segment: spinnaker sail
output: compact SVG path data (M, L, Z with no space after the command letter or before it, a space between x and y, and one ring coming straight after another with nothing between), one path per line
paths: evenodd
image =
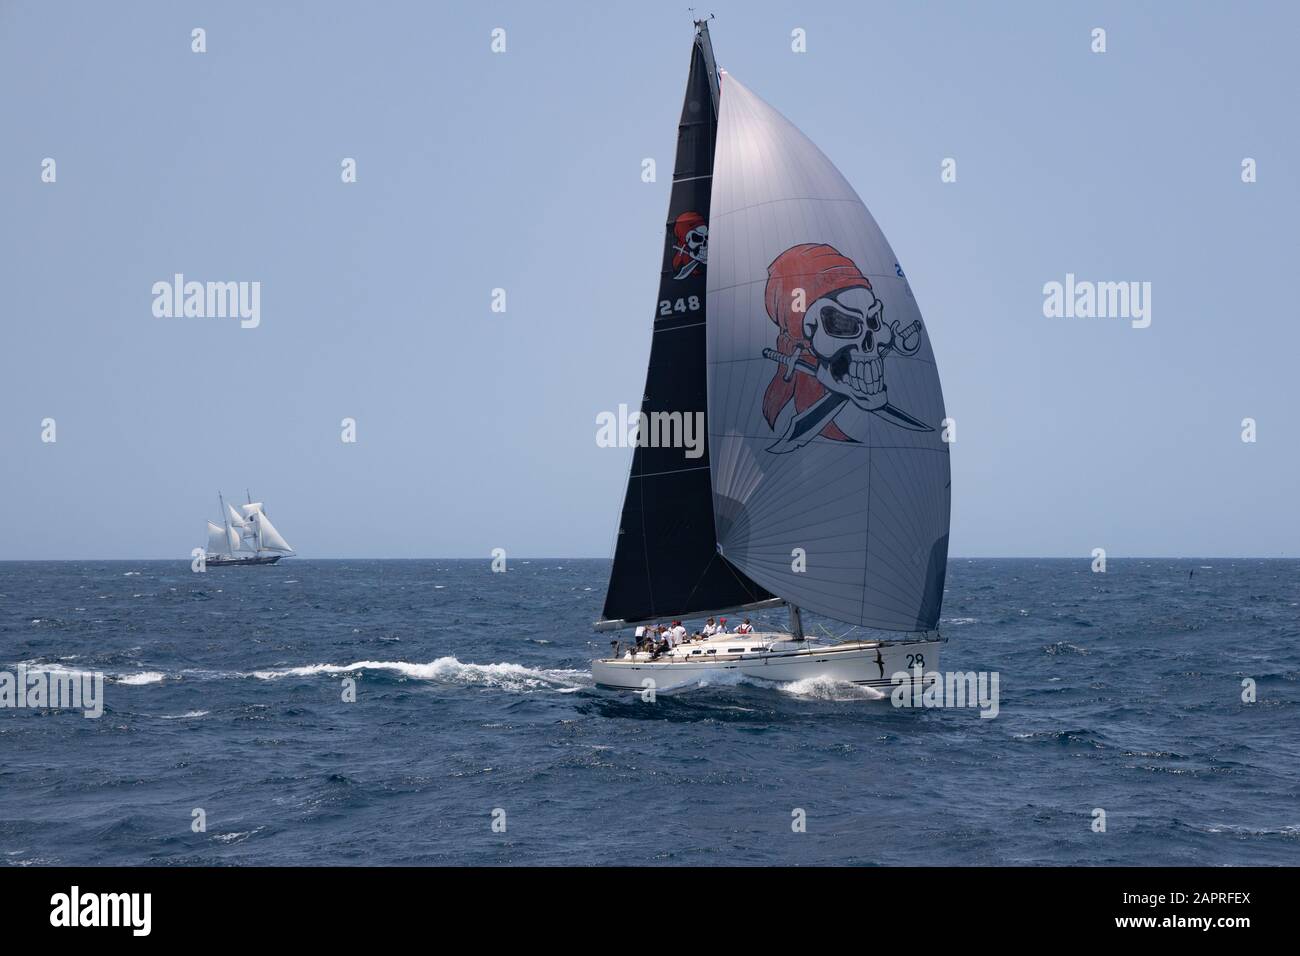
M712 186L707 283L708 416L714 515L718 547L725 559L758 585L793 604L848 623L900 631L932 630L938 621L946 571L950 506L949 448L944 438L944 404L930 338L899 262L867 208L833 164L788 120L730 75L724 73Z

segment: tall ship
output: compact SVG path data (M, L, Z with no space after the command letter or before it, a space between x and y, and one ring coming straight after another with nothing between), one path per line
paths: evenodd
M277 563L281 558L293 555L294 551L268 518L262 502L252 502L251 494L247 494L247 502L237 509L224 501L223 495L219 492L219 505L222 525L207 521L208 544L205 554L205 563L207 567L269 565Z
M636 639L615 640L611 656L592 662L594 681L605 687L667 689L704 682L725 671L776 683L821 678L886 689L896 673L936 669L944 639L937 630L946 574L950 510L950 474L943 399L930 338L903 270L868 209L834 165L793 124L730 74L716 68L707 21L697 21L681 118L648 370L639 423L641 435L676 416L705 422L705 448L637 438L599 631L636 629ZM789 630L682 623L729 615L732 622L788 608ZM806 635L801 614L806 611L849 625L850 639Z

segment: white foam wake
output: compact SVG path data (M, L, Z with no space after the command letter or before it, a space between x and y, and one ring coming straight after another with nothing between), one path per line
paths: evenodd
M572 692L590 684L590 675L585 671L565 669L535 669L512 663L475 664L462 662L454 657L442 657L428 663L413 663L397 661L362 661L341 665L323 663L295 667L255 671L251 676L265 680L367 671L388 671L413 679L460 685L477 685L500 688L511 692L545 689Z
M808 699L826 701L854 701L886 699L889 695L875 688L825 677L812 677L780 684L778 688L781 692L794 696Z
M876 700L886 699L889 694L873 688L822 676L786 682L771 681L743 674L735 670L703 672L697 681L661 693L671 693L711 687L732 687L744 685L779 691L790 696L813 700L834 702Z

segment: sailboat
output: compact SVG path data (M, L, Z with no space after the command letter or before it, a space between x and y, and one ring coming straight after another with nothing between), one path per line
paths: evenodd
M223 495L219 491L219 503L222 525L207 522L208 542L204 563L210 567L257 565L273 565L282 558L293 554L293 550L271 522L264 509L263 503L252 501L251 494L247 494L247 502L238 509L224 501Z
M707 422L704 452L637 436L600 630L638 629L637 643L615 641L611 656L592 662L593 679L604 687L672 689L732 674L776 683L821 678L887 689L896 673L936 670L944 639L937 630L946 573L950 508L950 475L943 400L931 342L903 270L868 209L836 168L792 123L714 62L707 20L697 21L681 119L650 358L639 427L693 415ZM732 619L788 607L789 629L729 633L713 625L694 634L682 623L668 640L654 640L654 625L730 614ZM845 633L814 638L803 631L804 611L850 625Z

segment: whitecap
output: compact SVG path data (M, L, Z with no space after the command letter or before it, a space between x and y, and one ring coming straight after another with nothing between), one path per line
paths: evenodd
M1236 835L1253 836L1291 836L1300 835L1300 826L1290 825L1284 825L1277 827L1254 827L1232 824L1220 824L1201 827L1207 833L1228 833Z
M265 826L259 826L249 831L239 831L221 834L214 834L212 839L222 843L232 843L241 841L264 830Z
M162 682L166 676L162 673L149 671L135 674L119 675L113 678L114 682L126 685L143 685Z

